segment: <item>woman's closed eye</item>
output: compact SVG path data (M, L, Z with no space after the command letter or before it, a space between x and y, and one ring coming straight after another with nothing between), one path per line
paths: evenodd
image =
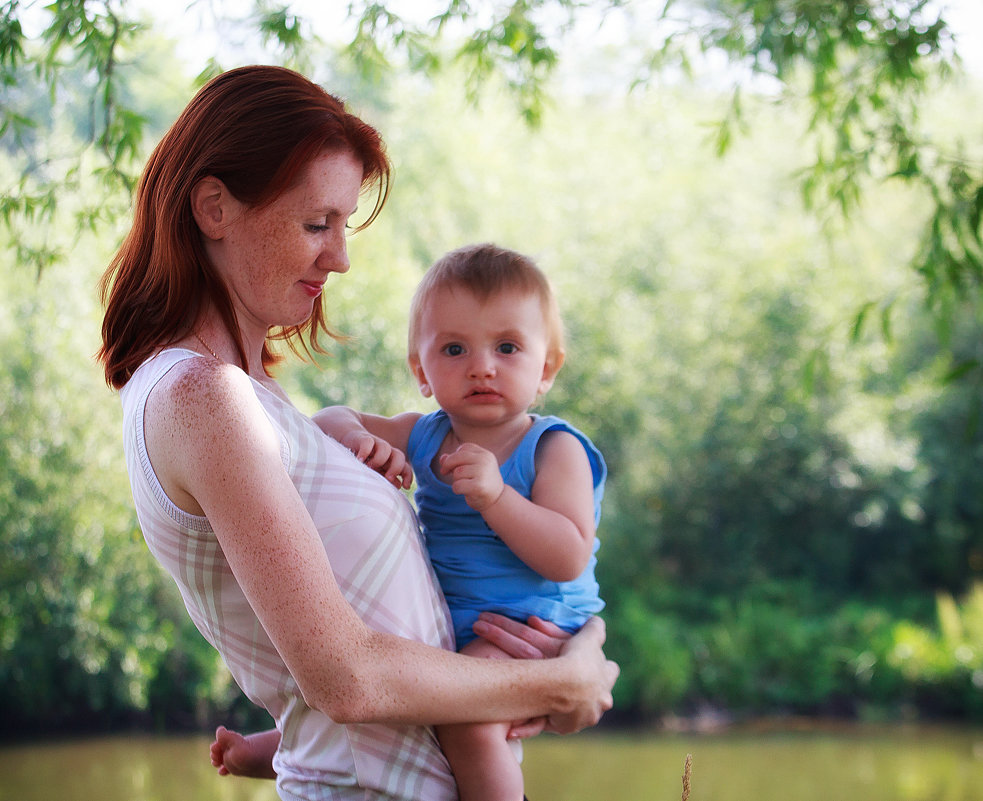
M304 228L311 233L319 233L334 229L340 225L344 228L344 232L346 236L355 232L356 228L350 224L349 218L344 218L339 214L330 214L325 217L316 221L308 222L304 224Z

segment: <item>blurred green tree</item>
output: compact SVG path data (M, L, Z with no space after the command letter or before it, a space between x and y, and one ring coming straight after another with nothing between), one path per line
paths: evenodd
M386 413L421 404L404 365L406 308L419 275L444 249L488 238L533 254L556 282L570 332L570 355L546 406L590 432L612 470L602 525L601 572L614 655L625 667L618 705L657 713L702 699L760 709L816 710L834 694L865 693L888 704L906 679L890 656L892 620L911 615L914 626L932 626L935 590L958 593L983 574L978 476L982 475L972 362L979 357L979 305L970 281L929 293L948 325L948 346L969 381L944 383L951 369L921 308L902 296L914 273L896 269L922 251L907 221L932 218L933 198L917 192L922 177L903 176L887 190L866 178L890 163L889 150L868 140L869 155L810 185L852 211L825 236L789 174L816 175L821 129L811 104L773 103L812 86L805 60L777 83L741 89L700 78L661 88L651 71L645 91L617 97L589 85L575 97L548 79L550 59L533 76L545 102L529 109L539 128L523 127L486 80L482 104L466 107L451 46L399 31L395 16L358 28L355 53L373 55L365 37L379 37L375 59L446 66L429 81L401 72L385 87L332 57L330 85L365 103L398 160L398 182L385 216L351 242L354 269L326 293L330 319L353 338L314 368L284 366L281 379L303 407L342 402ZM115 105L137 109L130 133L157 131L184 103L189 87L157 79L181 72L172 50L138 26L119 25L109 89L98 90L100 72L64 42L124 4L55 3L43 14L88 14L57 35L14 38L22 54L6 57L0 168L10 266L0 279L0 344L4 344L0 422L0 542L11 558L0 564L0 704L48 725L98 712L106 722L149 712L160 725L191 722L235 702L226 677L139 541L121 465L118 426L89 356L97 347L94 279L128 218L125 196L145 146L109 125ZM615 14L650 14L671 32L659 61L636 60L634 67L662 69L684 39L684 21L718 32L739 6L719 2L703 14L679 4L597 4ZM929 91L919 112L939 131L965 132L972 93L936 98ZM269 31L291 30L276 58L300 60L313 33L286 13L272 16ZM943 28L938 49L920 48L909 90L932 89L934 65L949 58ZM708 159L705 119L754 120L742 137L714 127L726 158ZM534 20L551 8L580 15L581 5L537 3L511 6ZM890 323L892 308L905 318L894 337L877 341L866 322ZM864 95L856 101L869 135L882 133ZM4 38L14 33L23 6L6 2ZM465 15L444 20L445 37L466 30ZM915 98L895 86L877 107ZM45 67L39 55L59 41L60 59ZM895 28L915 5L892 3ZM849 310L873 296L860 321ZM765 56L751 71L769 72ZM649 40L636 53L656 52Z
M734 100L718 131L718 149L726 151L736 130L749 124L742 110L744 92L805 97L812 111L805 134L815 158L803 175L806 196L853 210L869 176L923 184L933 201L920 252L912 261L934 308L945 308L954 298L977 297L983 272L980 224L983 213L983 164L932 139L924 139L918 116L924 93L932 89L932 76L948 69L956 57L956 42L936 6L920 0L666 0L526 0L480 5L451 0L435 1L423 19L398 12L395 4L354 0L341 24L348 38L341 45L362 77L378 77L395 64L432 75L451 63L464 66L468 93L477 96L489 75L501 76L516 96L521 113L532 122L540 118L561 53L576 31L591 26L602 32L622 23L619 76L627 83L651 83L677 69L697 70L696 53L725 53L734 66L727 74ZM42 169L51 159L36 152L32 129L45 122L45 111L34 102L38 94L17 91L27 78L47 89L55 101L68 82L82 80L91 100L89 142L97 157L92 165L112 185L131 186L146 118L133 108L125 88L130 61L147 30L126 0L56 2L44 7L40 34L24 32L29 3L7 0L0 7L0 82L6 99L0 108L0 142L24 151L26 162L18 186L6 192L0 215L8 224L16 215L35 220L52 212L63 176ZM301 18L288 3L257 0L241 22L284 63L304 65L316 36L316 21ZM79 225L92 223L98 203L79 211ZM40 266L51 256L42 248L33 254ZM202 78L221 67L211 62Z

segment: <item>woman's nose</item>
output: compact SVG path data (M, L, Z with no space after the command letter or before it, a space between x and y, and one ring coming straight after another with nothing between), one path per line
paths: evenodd
M343 235L333 241L325 247L319 255L317 261L319 267L327 272L346 273L350 268L350 263L347 252L347 242Z

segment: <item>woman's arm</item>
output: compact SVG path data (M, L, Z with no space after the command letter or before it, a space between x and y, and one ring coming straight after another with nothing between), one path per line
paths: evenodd
M611 704L611 690L619 668L602 656L603 626L599 622L572 639L557 659L532 661L475 659L372 630L365 626L342 596L317 531L281 462L278 441L246 377L239 369L194 359L165 388L159 385L152 415L148 400L147 447L166 491L175 500L185 498L208 517L237 581L309 704L339 722L383 722L417 724L494 721L549 716L552 730L569 733L594 724Z
M258 778L277 778L272 762L280 741L280 733L275 728L245 736L219 725L210 748L210 760L220 775L231 775ZM475 626L476 632L482 632L485 638L516 658L540 659L558 656L562 645L572 636L550 622L532 616L526 625L495 613L483 613ZM545 729L546 720L540 717L513 726L509 733L510 738L518 739L537 735Z

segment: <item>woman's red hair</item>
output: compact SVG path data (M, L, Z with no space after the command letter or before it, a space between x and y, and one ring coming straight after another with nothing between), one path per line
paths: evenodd
M248 367L232 303L224 283L208 260L191 208L191 190L206 175L220 179L237 199L253 207L268 204L291 186L305 166L325 149L351 152L363 163L363 189L376 187L376 202L362 229L378 215L388 195L392 170L379 132L346 110L342 102L295 71L273 66L253 66L231 70L210 81L195 96L152 153L137 187L133 225L102 278L101 289L106 310L102 329L103 343L99 353L108 383L117 390L125 385L139 365L156 351L188 335L205 303L215 306L235 340L243 369ZM324 352L318 341L320 332L330 335L321 303L316 303L311 317L301 325L284 328L270 336L300 343L304 350ZM277 361L267 340L262 355L264 370Z

